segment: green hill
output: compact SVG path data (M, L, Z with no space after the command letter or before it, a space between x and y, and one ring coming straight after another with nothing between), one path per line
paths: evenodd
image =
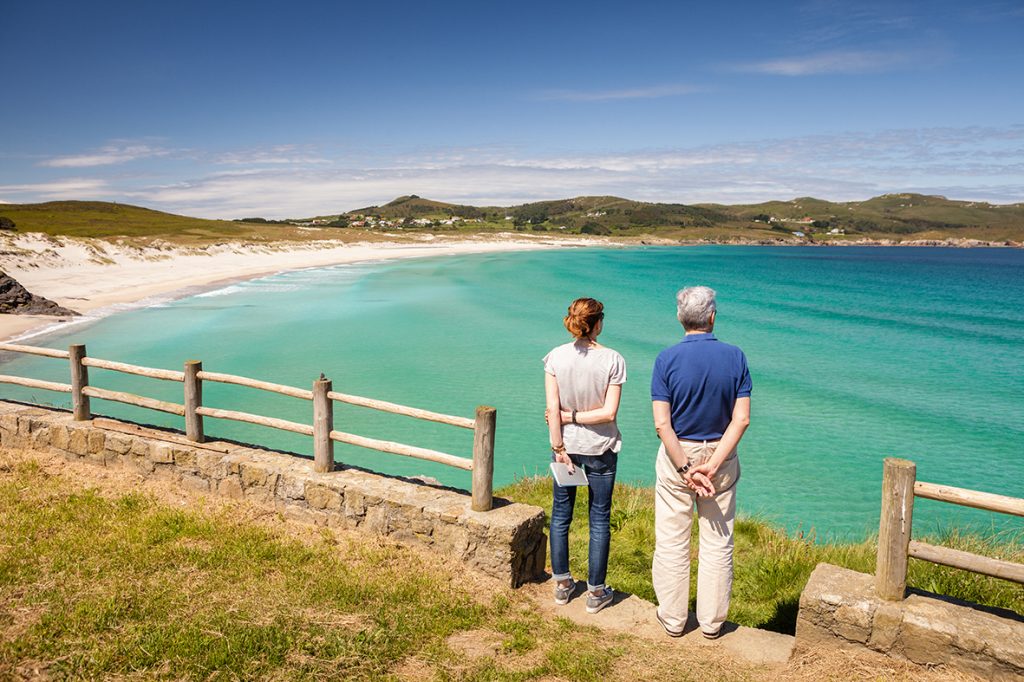
M136 241L161 240L200 245L228 239L256 241L303 240L310 238L294 226L193 218L125 204L95 201L56 201L36 204L0 204L0 216L9 218L15 223L17 232L34 232L57 236L100 238L128 238Z
M922 238L963 237L996 240L1022 240L1024 236L1024 204L996 205L983 202L972 202L952 200L939 196L905 193L884 195L861 202L835 203L808 197L750 205L722 206L708 205L740 219L752 219L756 216L768 215L781 220L795 220L809 218L852 233Z
M487 206L481 207L441 202L411 195L400 197L382 206L371 206L342 213L337 216L353 223L369 219L390 222L404 220L433 221L430 225L401 223L405 229L457 229L458 225L440 224L453 218L464 218L463 228L532 231L540 232L557 230L572 233L608 235L618 233L625 235L667 228L717 227L731 222L730 216L716 210L680 204L658 204L634 201L612 196L588 196L528 203L506 207ZM334 217L322 216L316 220L328 220Z
M435 217L456 216L473 219L504 220L507 215L519 223L563 222L582 225L588 222L626 227L638 226L653 227L711 225L728 221L728 216L710 209L679 204L659 204L639 202L612 196L590 196L535 202L507 207L479 207L432 201L413 195L401 197L383 206L366 208L348 212L348 216L371 215L387 219L406 217Z
M474 217L484 209L467 205L454 204L426 199L415 195L410 195L397 198L379 209L391 217L399 217L436 214L437 215L452 215L456 214Z
M1024 241L1024 204L997 205L916 194L888 194L860 202L834 202L808 197L744 205L649 203L612 196L585 196L507 206L474 206L430 200L416 195L401 196L386 204L296 221L302 225L256 218L239 221L211 220L181 216L124 204L74 201L0 205L0 216L14 220L18 231L84 237L154 239L201 244L227 239L261 241L374 238L375 231L446 231L479 232L512 231L543 233L603 235L626 238L654 237L672 240L723 239L792 239L792 232L803 232L812 240L969 238L996 241ZM336 229L348 225L370 230Z
M382 206L373 206L337 214L347 221L386 221L407 229L458 229L447 221L454 217L468 219L462 227L479 230L499 228L541 232L550 231L616 236L649 235L685 238L777 238L799 231L820 239L877 238L920 239L971 238L999 241L1024 239L1024 205L995 205L982 202L968 202L916 194L889 194L861 202L832 202L811 197L746 205L698 204L694 205L640 202L612 196L589 196L529 203L507 207L479 207L433 201L414 195L400 197ZM408 223L412 220L434 220L430 225Z

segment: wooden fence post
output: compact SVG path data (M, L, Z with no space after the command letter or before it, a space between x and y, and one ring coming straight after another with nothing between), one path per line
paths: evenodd
M200 443L205 442L203 419L202 415L198 414L197 410L202 404L202 382L198 375L202 370L202 361L189 360L184 363L184 399L186 436L191 441Z
M893 458L885 458L883 471L881 511L876 570L876 592L881 598L892 601L902 600L905 594L908 560L908 550L911 537L916 465L911 461Z
M332 382L324 378L321 373L321 379L314 381L313 385L314 435L314 471L321 473L333 471L335 467L334 458L334 442L329 435L333 429L333 400L328 397L328 393L332 390Z
M496 419L496 409L488 406L479 406L476 411L474 435L472 481L472 511L487 511L493 508L493 497L494 444Z
M73 417L75 421L83 421L91 419L90 400L88 396L83 393L83 388L88 387L88 370L82 361L86 355L86 347L82 344L69 345L70 367L72 391Z

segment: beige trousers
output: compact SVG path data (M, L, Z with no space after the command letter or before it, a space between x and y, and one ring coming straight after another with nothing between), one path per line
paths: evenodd
M668 627L675 630L682 630L687 622L690 584L690 543L693 509L696 502L699 528L699 544L696 613L698 623L704 632L715 634L726 620L730 600L733 572L733 533L735 513L735 485L740 476L739 460L735 451L726 459L713 479L716 493L713 497L699 497L686 484L669 459L662 445L656 460L655 534L656 542L652 570L653 586L658 600L661 617ZM717 446L717 440L704 443L680 442L681 449L693 466L709 459Z

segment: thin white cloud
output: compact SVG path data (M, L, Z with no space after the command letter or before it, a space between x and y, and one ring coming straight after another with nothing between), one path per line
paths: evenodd
M798 25L799 41L806 43L822 45L854 44L878 37L889 37L898 36L913 39L915 30L919 32L922 24L921 18L913 15L910 7L901 7L898 3L886 2L871 3L867 2L849 3L842 0L812 0L799 7L800 19Z
M229 218L257 215L272 218L324 215L385 202L410 192L440 200L479 205L506 205L582 195L616 195L639 200L690 203L748 203L810 195L837 201L859 200L883 193L922 190L961 199L1008 203L1024 201L1024 124L999 127L904 129L755 140L695 147L611 151L592 153L533 155L505 146L407 151L379 155L373 162L335 159L331 164L227 166L215 163L211 154L198 155L204 161L187 176L158 184L144 176L111 175L105 179L73 178L38 183L0 186L2 200L22 202L66 198L104 198L190 215ZM312 149L302 151L317 156L330 156Z
M290 217L327 214L385 202L399 195L413 193L441 200L480 205L511 205L531 201L591 194L607 194L647 201L745 203L810 195L839 201L861 199L883 193L927 186L929 193L946 193L956 198L1010 201L1024 200L1024 183L1011 181L1021 176L1024 152L1016 142L1024 137L1024 126L1001 128L976 127L899 130L761 140L684 149L642 150L622 153L532 157L512 154L508 149L482 149L474 153L460 152L445 160L433 155L426 164L405 156L400 164L351 169L251 169L207 175L189 182L146 189L133 196L137 202L196 215ZM977 178L977 190L972 192L966 179Z
M541 91L536 94L536 99L558 101L593 102L603 101L637 99L650 99L688 95L700 92L701 88L694 86L682 84L666 84L653 86L604 90L586 90L558 89Z
M169 155L170 151L165 149L144 144L129 144L127 145L109 145L90 153L74 155L60 156L40 162L39 166L55 168L85 168L120 164L144 158Z
M40 200L79 199L95 199L99 195L108 196L110 187L107 181L103 179L85 178L69 178L47 182L4 185L0 185L0 193L11 195L25 195L36 201ZM7 200L3 203L13 203Z
M742 72L794 77L829 74L857 74L882 72L911 67L923 63L920 53L905 51L857 50L841 50L821 52L807 55L779 58L732 65L729 70Z
M314 150L296 145L276 145L266 148L249 149L227 152L216 155L213 159L214 163L228 165L252 165L256 164L285 165L330 164L331 160L317 154Z
M475 205L514 205L538 200L587 195L615 195L646 201L739 203L812 194L832 198L867 197L881 192L869 183L852 179L793 176L766 177L756 168L743 173L731 168L701 173L624 173L597 167L571 170L554 170L529 166L475 165L430 171L395 169L382 169L358 173L318 172L299 174L269 171L259 175L221 176L144 191L133 195L135 202L191 215L226 217L261 215L267 217L297 217L331 213L385 203L395 197L412 192L435 199Z

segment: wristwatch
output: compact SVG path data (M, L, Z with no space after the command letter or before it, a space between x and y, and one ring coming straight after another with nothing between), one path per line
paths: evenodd
M690 465L688 461L687 463L682 466L683 467L679 467L675 470L680 474L683 475L690 469Z

